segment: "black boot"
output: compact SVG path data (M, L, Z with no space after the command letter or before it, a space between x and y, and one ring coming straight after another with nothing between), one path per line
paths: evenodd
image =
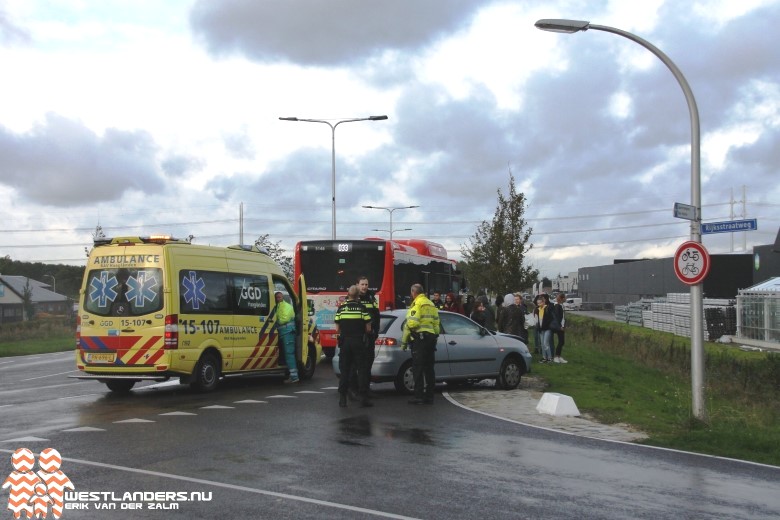
M343 407L347 407L347 398L346 394L342 393L339 397L339 406L343 408Z

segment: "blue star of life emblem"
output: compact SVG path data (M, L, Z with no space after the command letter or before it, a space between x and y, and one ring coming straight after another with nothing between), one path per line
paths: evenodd
M206 295L204 291L205 283L202 278L198 278L196 271L189 271L188 276L182 280L182 285L184 289L184 296L185 302L189 304L193 310L198 310L201 304L206 302Z
M118 284L116 277L112 275L109 279L109 271L102 271L100 274L100 278L93 278L90 283L90 300L93 302L97 301L99 307L106 307L109 302L113 302L116 298L118 294L114 289Z
M136 277L130 277L127 282L128 288L126 295L127 300L131 301L135 300L134 304L138 307L142 307L146 301L153 301L157 295L155 289L157 286L157 281L154 275L143 271L139 271Z

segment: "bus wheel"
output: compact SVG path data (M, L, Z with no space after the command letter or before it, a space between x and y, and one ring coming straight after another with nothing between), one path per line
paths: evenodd
M216 387L218 382L220 366L215 356L210 353L204 353L196 365L193 375L191 385L197 390L204 392L213 391Z
M124 394L129 393L135 384L135 381L129 380L123 380L107 380L105 383L109 390L115 393L120 394Z
M414 381L412 369L412 361L408 359L402 366L394 381L394 385L397 391L400 393L409 395L413 393L414 389Z
M304 380L308 380L312 378L314 374L316 365L316 347L312 344L308 344L308 353L307 360L305 365L301 364L298 365L298 370L300 379Z

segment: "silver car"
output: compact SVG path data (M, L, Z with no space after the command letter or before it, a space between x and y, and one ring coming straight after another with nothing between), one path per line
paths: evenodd
M437 383L445 381L450 385L466 384L486 379L495 379L497 388L514 390L519 384L522 375L531 372L531 355L527 347L518 337L500 333L491 332L465 316L455 313L439 311L441 329L437 344L435 370ZM406 320L406 309L381 312L379 334L376 343L376 356L373 364L371 382L393 382L399 392L411 394L414 388L411 353L400 348L403 326ZM339 349L332 360L334 372L339 375Z

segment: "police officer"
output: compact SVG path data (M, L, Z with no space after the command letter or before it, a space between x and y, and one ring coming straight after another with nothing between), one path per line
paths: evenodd
M339 358L340 381L339 386L339 407L347 407L347 393L350 387L350 381L356 374L362 407L373 406L364 390L368 387L366 369L366 337L371 331L371 317L358 300L359 290L355 285L349 287L347 294L347 300L339 306L334 318L340 351Z
M434 304L424 295L423 288L420 284L414 284L411 288L412 303L408 310L402 336L401 349L406 350L410 345L412 349L414 388L414 399L410 400L408 404L433 404L433 399L435 383L435 372L434 368L436 345L440 329L439 314Z
M365 358L367 379L365 381L367 387L359 389L355 370L353 370L353 377L350 382L350 397L356 400L359 392L369 396L370 390L371 369L375 358L375 341L378 336L380 317L379 308L374 293L368 289L369 282L366 276L360 276L357 281L357 286L359 290L358 300L365 308L371 318L371 331L366 337L366 354Z
M289 378L284 381L286 383L299 383L299 377L297 367L295 343L296 333L295 314L293 306L285 300L282 291L275 292L276 310L276 327L282 349L289 372Z

